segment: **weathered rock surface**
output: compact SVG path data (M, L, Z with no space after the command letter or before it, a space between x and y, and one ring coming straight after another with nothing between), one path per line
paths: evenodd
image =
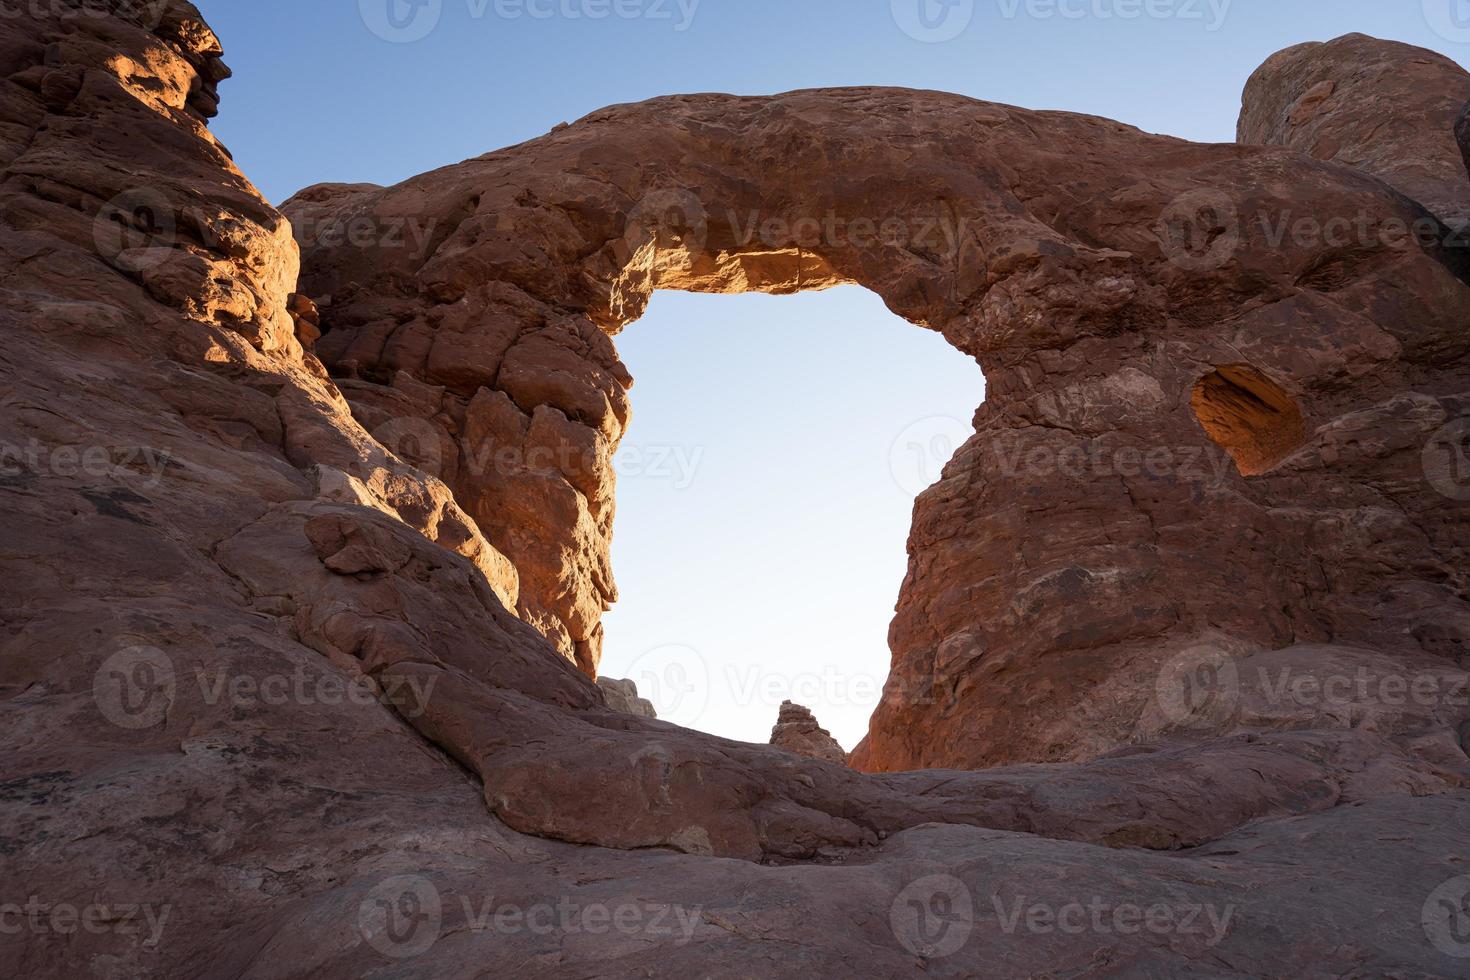
M609 708L629 714L652 719L657 717L654 706L650 700L640 697L635 681L630 680L599 677L597 683L603 693Z
M1470 76L1455 62L1438 53L1354 33L1326 43L1306 43L1275 54L1253 74L1246 86L1238 129L1239 142L1292 146L1318 159L1336 162L1379 177L1459 230L1470 224L1470 180L1455 136L1456 121L1470 99Z
M777 722L772 731L770 744L798 755L843 765L847 764L847 753L828 731L820 727L810 709L786 700L780 708Z
M433 242L443 279L406 261L402 286L376 274L377 255L327 256L300 288L290 225L251 188L204 126L223 69L218 42L188 2L84 10L0 0L0 322L4 328L0 490L0 818L0 969L23 977L880 976L930 975L1461 976L1470 765L1455 730L1468 719L1450 696L1392 704L1382 683L1412 671L1444 689L1463 671L1463 514L1407 464L1456 401L1466 290L1452 258L1420 248L1346 255L1251 246L1215 273L1165 263L1140 228L1179 186L1221 186L1257 196L1263 174L1322 209L1339 201L1393 217L1410 209L1378 184L1283 151L1193 147L1100 121L1000 109L929 93L825 92L762 100L684 99L616 111L541 141L538 165L507 150L513 199L473 205L456 182L423 181L416 210L400 192L340 188L315 197L322 210L373 197L372 217L465 215ZM894 692L874 736L894 758L1091 757L1085 763L871 775L614 711L589 677L596 627L575 619L610 595L597 551L612 499L601 469L526 449L610 450L627 408L614 352L593 317L695 273L648 243L608 290L601 253L576 251L619 220L592 207L644 159L672 167L708 139L711 188L829 160L826 131L854 141L831 186L862 197L860 175L916 171L911 199L876 181L867 200L907 208L959 180L946 200L985 214L963 261L939 262L922 248L809 256L786 247L708 259L724 283L787 289L840 276L879 283L892 304L986 358L995 399L976 437L918 508L914 564L895 634L896 677L943 677L943 701ZM1054 480L981 463L1001 435L1056 449L1107 437L1142 447L1144 423L1198 446L1190 394L1207 369L1250 363L1300 406L1306 444L1262 476L1181 488L1177 477ZM1029 146L1054 175L1077 168L1040 197L1000 160ZM309 311L293 291L315 300L336 382L297 337ZM464 466L466 444L524 453L484 475ZM1141 167L1138 185L1101 182L1117 153ZM1299 682L1347 670L1379 693ZM555 319L525 338L489 315ZM904 141L878 111L911 109ZM1252 403L1217 385L1207 404ZM1226 431L1259 432L1259 410ZM1168 657L1187 633L1203 644Z

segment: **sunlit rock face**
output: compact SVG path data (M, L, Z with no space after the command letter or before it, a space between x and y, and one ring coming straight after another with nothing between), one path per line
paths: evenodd
M382 220L451 216L416 260L383 246L328 247L301 285L291 227L251 186L205 127L224 71L219 42L190 4L49 5L0 0L0 322L4 325L0 565L0 846L7 874L0 973L22 977L707 976L729 968L771 976L957 977L1118 970L1138 976L1462 975L1463 853L1470 826L1463 678L1463 508L1456 439L1466 291L1452 259L1428 246L1330 254L1296 243L1271 252L1251 235L1212 270L1223 204L1190 213L1204 249L1175 255L1149 231L1176 191L1221 188L1243 207L1273 189L1320 211L1343 201L1388 218L1415 211L1381 184L1285 151L1189 146L1090 118L1026 113L928 93L823 92L752 101L699 97L619 109L474 167L510 167L501 182L439 174L401 188L319 190L312 208ZM895 629L895 681L869 739L868 765L1112 752L1080 764L874 775L617 711L589 677L591 637L569 610L597 608L604 470L528 449L614 445L627 398L607 334L658 284L785 289L836 280L861 282L983 360L993 385L976 435L917 509L913 565ZM712 203L933 217L938 199L975 223L953 257L926 246L744 244L671 213L624 233L644 187L704 167ZM1212 481L1050 466L1029 451L1156 446L1161 438L1215 452ZM1166 912L1171 932L1008 929L1012 910L1056 915L1079 904ZM1306 441L1250 477L1226 449L1266 444L1292 405ZM515 451L484 480L460 460L480 445ZM1442 697L1390 695L1407 677Z
M1466 180L1443 104L1464 97L1470 79L1436 55L1359 38L1274 58L1248 89L1242 131L1275 140L1277 116L1293 115L1312 132L1356 133L1364 100L1395 106L1395 123L1374 135L1363 173L1287 148L1189 144L1097 118L1020 110L942 94L879 89L802 92L776 98L679 97L605 110L541 139L423 175L392 188L330 185L307 189L284 209L308 228L302 288L323 304L321 355L366 427L389 442L411 429L478 528L519 573L519 612L586 673L596 672L602 610L616 596L608 555L614 483L610 460L630 414L630 381L610 338L641 314L653 289L784 292L856 282L979 361L989 382L972 437L915 507L910 567L891 632L892 676L854 764L883 771L1091 758L1138 740L1162 671L1201 642L1244 654L1311 642L1359 645L1426 667L1462 655L1470 621L1464 601L1466 507L1421 475L1434 436L1461 415L1469 306L1463 251L1403 189L1450 202ZM1348 97L1291 95L1353 57L1379 65L1369 79L1342 78ZM1391 189L1378 179L1378 162L1418 160ZM1437 81L1426 87L1397 85L1392 65Z

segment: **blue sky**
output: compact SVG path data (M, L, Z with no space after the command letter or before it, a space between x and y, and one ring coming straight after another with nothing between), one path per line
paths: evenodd
M221 37L236 78L223 86L223 108L213 128L267 197L277 202L319 180L387 183L533 137L608 104L686 92L770 93L823 86L888 85L944 90L1015 105L1106 115L1148 130L1204 141L1232 140L1242 84L1261 60L1287 45L1358 31L1433 48L1465 64L1470 57L1469 0L248 0L195 0ZM873 296L854 288L787 298L661 295L617 343L636 378L633 425L622 462L615 567L625 599L609 618L605 672L639 679L673 720L735 738L764 742L783 696L806 702L849 749L860 738L887 669L886 628L905 568L904 548L913 496L938 467L984 395L979 369L936 337L896 319Z

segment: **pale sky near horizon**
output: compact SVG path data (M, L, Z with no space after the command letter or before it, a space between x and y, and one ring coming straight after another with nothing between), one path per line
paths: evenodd
M1464 64L1470 61L1470 0L771 0L195 0L219 35L236 77L222 85L222 112L212 126L265 196L279 203L304 186L321 181L390 182L531 138L606 105L689 91L768 94L813 86L887 85L944 90L1008 104L1100 114L1150 130L1202 141L1231 141L1243 82L1267 55L1292 44L1358 31L1435 49ZM624 600L608 618L604 673L635 677L671 720L737 739L765 742L784 697L806 702L849 750L861 736L888 669L886 630L906 567L905 543L914 495L933 477L984 396L980 369L936 336L898 320L875 296L852 287L791 297L657 294L648 314L617 340L635 379L633 423L621 461L615 567Z

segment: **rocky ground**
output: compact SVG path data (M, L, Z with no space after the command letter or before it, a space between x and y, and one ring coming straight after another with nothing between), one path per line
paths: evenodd
M389 187L323 185L272 209L208 131L226 70L219 41L188 2L43 7L0 0L0 320L2 324L0 608L0 966L15 977L1463 976L1470 972L1470 691L1466 691L1470 274L1456 229L1466 216L1466 169L1453 131L1470 79L1438 55L1358 36L1276 55L1248 83L1239 144L1199 146L1092 118L887 88L815 91L768 98L677 97L605 110L542 138ZM629 691L595 685L602 613L611 601L612 453L628 421L631 382L613 341L658 288L786 292L851 281L978 359L990 385L973 437L917 506L888 689L854 767L686 731L639 713Z

